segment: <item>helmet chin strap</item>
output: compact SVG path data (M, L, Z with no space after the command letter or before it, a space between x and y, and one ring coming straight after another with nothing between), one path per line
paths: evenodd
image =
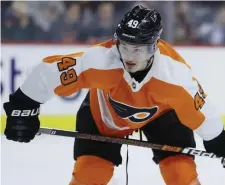
M153 51L154 51L152 55L149 59L145 68L146 69L150 66L151 66L152 63L154 59L154 55L156 50L157 50L157 42L151 47L153 47ZM152 51L152 49L148 49L151 51Z
M144 70L150 67L152 64L154 60L154 54L153 54L148 61L146 66Z
M155 52L157 49L157 42L152 46L154 47L154 51L152 55L149 59L146 66L143 70L144 70L150 67L152 64L154 60L154 56Z

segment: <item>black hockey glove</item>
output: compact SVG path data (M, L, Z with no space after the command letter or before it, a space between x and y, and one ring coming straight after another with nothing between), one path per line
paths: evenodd
M206 151L211 152L215 154L219 157L225 157L225 130L223 130L221 134L215 138L211 140L207 141L205 141L203 142L205 147ZM224 161L223 159L222 164L225 169L225 160Z
M6 127L4 133L5 134L7 139L10 140L21 142L29 142L34 138L40 127L40 122L38 117L39 113L39 111L40 103L37 102L31 99L27 96L19 89L15 92L15 93L10 95L9 100L9 102L4 103L3 107L4 107L7 117L6 123Z

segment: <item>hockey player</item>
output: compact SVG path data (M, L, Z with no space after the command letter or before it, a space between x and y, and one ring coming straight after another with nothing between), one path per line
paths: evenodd
M57 55L44 58L42 63L37 66L17 91L10 95L9 101L3 105L7 115L7 123L5 131L6 137L10 140L22 142L28 142L34 138L40 127L40 123L38 118L40 105L48 100L55 94L59 96L68 96L83 88L91 88L77 114L76 128L79 132L118 137L124 137L137 129L142 129L149 142L185 147L195 147L193 130L202 137L205 148L208 152L212 152L219 156L225 156L225 133L222 121L210 104L209 100L199 83L192 75L191 68L169 43L159 39L163 29L159 12L136 5L132 10L126 13L116 29L115 38L90 48L83 52L67 55ZM74 147L74 157L76 161L73 172L73 177L69 185L106 185L113 175L114 167L120 165L122 160L120 153L121 145L88 140L76 139ZM197 177L196 166L193 156L177 153L153 150L153 160L159 166L163 179L167 185L200 185Z

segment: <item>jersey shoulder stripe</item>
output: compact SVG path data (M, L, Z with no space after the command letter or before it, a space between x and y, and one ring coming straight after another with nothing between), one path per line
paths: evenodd
M43 60L43 62L47 63L51 63L59 61L64 57L72 57L70 58L80 57L85 53L83 52L76 52L78 53L74 53L65 55L56 55L45 57ZM92 48L95 47L99 47L97 46L107 48L111 48L116 44L112 41L114 40L108 40L106 41L92 46Z
M123 72L121 63L115 56L113 51L115 43L111 40L106 41L88 48L83 52L79 52L71 54L65 55L60 55L50 56L43 59L43 63L49 71L55 75L58 83L55 87L54 92L59 95L67 96L83 88L94 88L107 89L112 87L116 85L122 76ZM113 78L112 76L117 76ZM57 80L60 79L60 82Z
M115 42L111 39L112 40L108 40L99 44L93 46L101 46L107 48L112 48L115 44Z
M167 56L171 58L175 61L183 63L189 68L191 68L186 62L174 48L168 43L162 40L161 39L158 43L158 46L161 54Z
M66 55L56 55L45 57L43 60L43 62L48 63L58 62L58 61L62 60L63 57L71 57L69 58L81 57L82 56L84 52L79 52L75 53Z

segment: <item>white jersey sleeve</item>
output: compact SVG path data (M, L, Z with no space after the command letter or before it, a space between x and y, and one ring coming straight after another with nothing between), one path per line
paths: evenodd
M194 130L202 139L206 141L214 138L218 136L222 131L224 127L222 119L217 112L210 100L210 96L207 96L199 82L193 76L192 71L190 67L184 63L175 61L169 57L165 56L166 57L165 62L166 68L168 69L167 73L170 78L166 78L168 82L178 86L182 87L182 90L176 95L175 99L180 96L183 99L177 99L181 102L176 101L174 104L175 109L178 113L182 120L185 117L190 117L203 118L201 124L196 128ZM193 97L188 99L188 96ZM169 63L168 60L172 60ZM190 111L193 114L189 114Z
M110 40L103 43L87 49L85 52L81 52L68 55L58 55L47 57L43 59L43 63L39 64L29 75L21 87L22 92L34 100L38 102L43 103L50 99L54 94L61 96L68 96L78 91L83 88L89 88L108 89L112 87L112 86L116 86L123 74L122 65L120 61L114 59L111 49L114 45L113 41ZM112 76L118 77L113 79Z
M69 61L66 66L66 61L63 66L63 62L61 68L65 67L65 70L60 71L59 66L60 68L60 63L56 62L52 63L43 62L37 65L32 72L28 75L26 79L20 88L24 94L25 93L28 96L34 100L38 102L43 103L50 99L55 93L54 91L56 87L64 83L65 85L76 81L76 77L81 70L81 66L80 57L68 57Z

